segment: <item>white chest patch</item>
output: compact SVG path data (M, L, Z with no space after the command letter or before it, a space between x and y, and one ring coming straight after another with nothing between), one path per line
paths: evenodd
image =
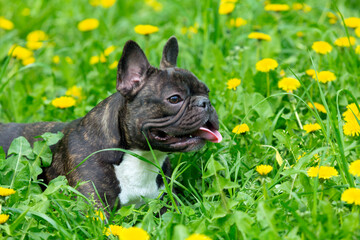
M156 167L129 154L125 154L122 161L119 165L114 165L115 173L119 183L121 191L119 195L121 205L125 205L136 204L137 207L143 204L142 197L150 198L154 198L158 197L161 189L158 188L156 181L159 171ZM156 164L150 151L134 150L130 150L139 155ZM161 168L168 154L158 151L154 151L157 159Z

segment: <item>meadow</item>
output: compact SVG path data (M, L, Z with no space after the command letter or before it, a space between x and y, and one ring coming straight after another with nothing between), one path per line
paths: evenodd
M322 0L317 1L211 0L196 1L184 0L141 0L137 1L105 0L14 0L0 2L0 122L70 121L83 116L98 103L116 91L116 69L125 41L132 39L142 46L152 66L159 66L163 46L170 36L177 36L179 44L178 66L192 72L209 87L211 101L219 116L221 133L224 139L221 143L209 143L198 152L170 154L173 171L168 189L176 189L178 206L170 203L171 191L164 201L159 199L146 199L146 204L138 208L127 206L112 212L110 218L104 218L101 208L96 210L93 199L87 198L68 185L65 177L61 176L49 183L45 191L40 190L44 183L38 177L42 167L51 164L51 153L48 147L62 137L57 134L45 134L43 140L32 146L22 138L16 139L11 146L9 159L0 149L0 239L172 239L176 240L245 239L360 239L360 22L359 3L355 0L340 1ZM167 206L169 211L159 216L160 208Z

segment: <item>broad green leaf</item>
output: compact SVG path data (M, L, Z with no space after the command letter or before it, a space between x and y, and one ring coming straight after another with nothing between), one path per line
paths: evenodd
M32 149L29 142L27 141L25 137L21 136L15 139L14 139L10 146L8 151L8 155L12 154L16 154L21 156L25 156L32 159L33 157Z

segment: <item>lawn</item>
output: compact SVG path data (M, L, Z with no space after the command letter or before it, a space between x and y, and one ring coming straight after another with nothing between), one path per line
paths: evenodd
M360 8L357 0L339 1L323 0L315 1L219 0L192 1L188 0L145 0L141 1L101 0L15 0L0 2L0 122L7 122L70 121L83 116L102 100L116 91L116 70L125 42L131 39L140 45L153 66L159 67L163 46L169 37L176 36L179 42L178 66L192 72L209 87L211 102L218 112L223 142L209 143L198 152L170 154L173 173L168 187L175 189L178 206L171 204L168 196L163 199L146 199L146 204L138 208L133 205L114 210L109 218L104 219L101 209L96 209L93 199L88 199L68 184L65 177L61 176L49 183L45 191L40 175L42 166L48 166L52 160L49 146L62 137L57 134L47 134L32 147L24 138L17 138L12 145L9 159L0 149L0 187L0 213L0 239L118 239L172 239L176 240L241 239L360 239L360 233ZM138 25L152 25L149 32L142 32ZM167 206L169 211L159 216L160 208Z

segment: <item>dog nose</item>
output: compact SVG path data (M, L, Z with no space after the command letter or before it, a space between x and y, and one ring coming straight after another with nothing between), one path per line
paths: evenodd
M199 97L195 100L197 101L193 104L196 106L201 107L207 109L211 104L209 99L205 97Z

